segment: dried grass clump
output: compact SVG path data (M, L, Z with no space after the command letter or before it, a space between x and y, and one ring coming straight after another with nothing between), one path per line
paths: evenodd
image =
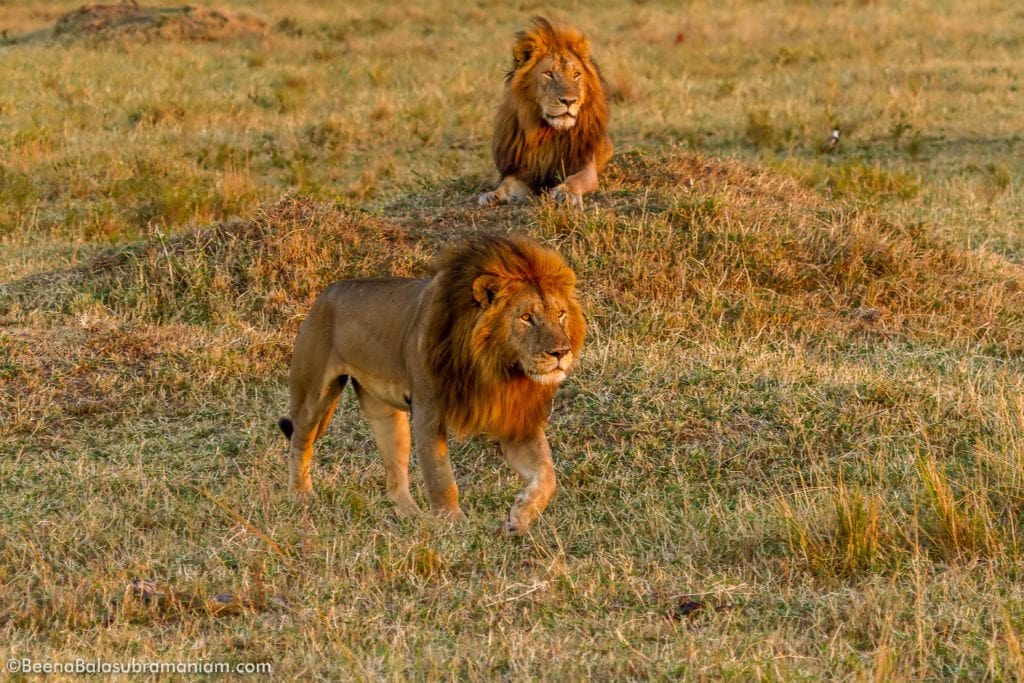
M236 323L274 327L305 313L310 301L327 283L346 277L400 276L426 272L428 258L404 232L377 219L307 200L287 199L263 208L253 219L228 222L109 251L81 267L28 278L0 291L0 316L38 308L57 314L77 314L98 306L128 321L153 323Z

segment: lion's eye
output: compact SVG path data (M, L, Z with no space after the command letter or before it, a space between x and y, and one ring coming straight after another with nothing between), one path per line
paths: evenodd
M576 81L580 80L580 79L582 75L580 72L576 72L573 77Z
M549 70L550 71L546 71L542 74L545 78L549 79L553 79L553 72Z
M567 312L563 310L559 312L558 319L560 323L565 321L565 320L567 316Z
M520 316L520 320L525 323L528 324L532 324L533 320L532 319L532 315L528 313L527 313Z

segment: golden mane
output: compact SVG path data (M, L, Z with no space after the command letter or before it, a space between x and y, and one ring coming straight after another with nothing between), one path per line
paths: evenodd
M504 96L496 115L493 148L494 159L502 176L514 175L529 185L535 192L553 187L594 160L599 172L611 155L611 145L607 135L609 113L603 80L597 65L591 58L589 42L579 30L571 27L554 25L543 17L533 17L528 29L518 33L513 50L514 59L512 68L506 75ZM535 66L542 57L549 54L556 55L573 54L582 65L583 81L587 96L581 107L577 123L568 131L557 131L544 122L532 92L532 84L538 76Z
M530 437L546 425L556 385L540 384L530 379L507 357L504 346L509 330L509 309L524 285L533 286L539 293L556 292L566 301L569 319L567 333L574 356L579 354L585 334L585 321L574 294L575 275L559 254L525 237L478 234L443 253L438 260L434 295L425 327L426 362L436 387L447 429L459 438L483 432L504 439L520 440ZM492 276L503 295L496 298L493 305L482 307L474 297L473 283L481 276Z

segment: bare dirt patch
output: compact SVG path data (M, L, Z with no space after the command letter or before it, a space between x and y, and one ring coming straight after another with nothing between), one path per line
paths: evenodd
M97 4L85 5L60 17L54 26L53 35L58 38L68 37L73 38L128 36L174 40L215 41L262 36L266 30L265 22L244 14L199 6L188 5L177 7L146 7L133 2L123 2L116 4Z

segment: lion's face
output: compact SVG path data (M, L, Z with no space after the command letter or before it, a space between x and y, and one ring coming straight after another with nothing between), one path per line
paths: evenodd
M578 58L571 54L559 54L543 56L532 69L533 93L535 100L540 108L543 120L554 129L562 131L568 130L576 124L577 118L587 96L584 75L584 66Z
M543 384L560 384L565 379L574 359L568 328L570 304L557 295L540 296L533 288L525 290L510 305L508 311L509 324L507 345L508 351L514 357L517 368L533 380Z
M484 309L477 326L476 337L481 344L490 348L492 354L485 354L503 364L506 371L523 374L539 384L557 385L564 381L582 343L584 322L581 309L569 291L541 291L531 283L497 283L489 276L482 276L473 286Z
M590 44L579 30L570 27L553 25L543 18L535 17L527 30L519 33L513 48L513 68L506 77L516 99L520 117L529 109L529 116L557 131L567 131L576 126L582 113L586 115L593 102L600 102L602 97L599 72L590 57Z

